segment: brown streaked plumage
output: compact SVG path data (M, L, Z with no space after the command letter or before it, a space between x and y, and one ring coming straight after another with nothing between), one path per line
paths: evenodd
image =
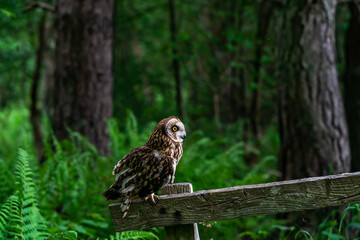
M123 203L122 209L125 217L130 206L130 200L139 198L143 198L153 204L157 203L158 198L155 194L166 184L174 182L174 176L176 167L179 162L183 152L183 140L186 136L185 128L182 122L177 117L171 116L160 121L152 133L144 146L138 147L132 150L122 159L115 165L113 172L115 176L115 181L108 190L103 193L105 200L113 200L121 198Z

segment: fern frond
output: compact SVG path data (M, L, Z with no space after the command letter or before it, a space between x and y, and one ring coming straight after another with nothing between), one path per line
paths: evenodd
M110 235L109 238L103 239L106 240L159 240L159 239L155 234L151 232L141 231L127 231L129 232L116 233L116 235ZM100 240L99 238L96 240Z
M24 150L20 149L18 155L18 159L16 164L15 171L16 178L21 200L22 214L22 220L23 224L22 228L24 237L24 239L45 239L49 236L46 230L46 223L45 219L41 215L38 207L37 196L35 185L33 179L33 173L29 165L29 156Z
M18 196L16 195L11 195L7 200L1 207L0 210L0 239L22 239L23 235L22 226L23 223L21 219L21 203Z
M126 129L126 133L129 139L130 147L133 148L141 145L144 143L140 143L140 141L138 131L138 125L137 120L135 116L132 111L128 110L127 111Z
M159 239L155 234L151 232L141 231L131 231L127 232L122 232L120 235L120 239L138 240L159 240Z
M75 146L77 151L91 152L93 154L97 155L98 153L98 152L95 146L85 137L78 132L74 131L70 130L72 129L67 129L68 132L71 139L72 143L76 143L74 144L74 148Z
M155 234L151 232L141 231L131 231L129 232L123 232L120 234L120 238L122 239L137 240L137 239L142 240L159 240L159 239Z
M63 239L70 240L76 240L78 236L77 232L73 231L64 231L66 232L62 232L53 234L50 235L49 240L65 240Z
M117 160L121 159L126 153L126 149L124 149L125 143L125 138L124 134L120 131L116 120L114 119L109 119L108 121L107 119L108 130L110 138L110 150L111 148L113 158Z

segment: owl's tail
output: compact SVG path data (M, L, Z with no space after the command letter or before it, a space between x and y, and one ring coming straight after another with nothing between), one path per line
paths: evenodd
M111 185L109 189L104 192L103 191L103 195L106 201L111 200L115 200L120 198L123 197L123 193L122 195L119 190L120 188L120 187L114 184L112 185Z
M122 193L120 193L120 187L114 184L112 185L111 185L109 189L102 193L106 201L109 200L115 200L121 198L122 198L121 204L121 208L124 213L123 215L123 219L126 216L129 210L130 206L130 200Z

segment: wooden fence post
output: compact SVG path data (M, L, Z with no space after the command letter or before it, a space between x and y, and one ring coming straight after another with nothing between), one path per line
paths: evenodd
M169 240L200 240L197 223L192 223L194 224L188 224L171 226L165 227L166 235L166 239ZM192 193L193 191L192 184L188 183L177 183L175 184L167 185L162 188L161 190L161 194L163 195L167 195L185 193Z

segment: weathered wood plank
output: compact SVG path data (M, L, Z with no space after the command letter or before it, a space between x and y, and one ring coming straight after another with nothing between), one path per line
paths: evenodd
M199 240L200 238L199 236L197 223L192 223L194 224L186 224L170 226L165 227L166 237L167 240ZM178 183L174 184L168 185L161 189L161 194L163 195L167 195L185 193L192 193L193 191L192 184L188 183Z
M180 194L161 196L157 205L154 207L142 201L132 202L128 215L123 220L119 203L113 203L108 206L111 214L116 231L133 230L154 227L167 226L236 218L260 215L281 213L335 206L360 203L360 172L321 177L307 178L303 179L270 183L254 185L250 185Z

